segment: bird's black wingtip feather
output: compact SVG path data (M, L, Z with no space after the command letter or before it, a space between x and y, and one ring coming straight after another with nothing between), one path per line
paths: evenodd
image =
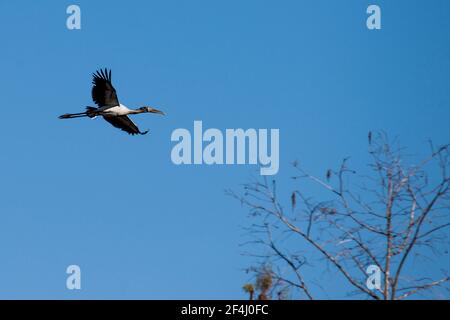
M101 68L92 74L92 76L94 79L94 81L98 79L106 80L107 81L111 82L112 76L112 74L111 69L109 69L105 67L104 69L102 68Z
M140 131L131 133L130 134L134 136L135 135L145 135L149 133L149 130L147 130L143 132Z

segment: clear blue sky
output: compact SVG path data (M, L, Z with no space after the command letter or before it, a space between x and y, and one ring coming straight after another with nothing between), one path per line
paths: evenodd
M194 120L202 120L205 128L280 128L280 170L277 179L286 181L291 174L289 163L298 158L312 172L321 173L348 155L358 156L366 151L367 130L384 130L401 138L402 143L419 152L427 147L426 139L431 138L437 143L448 142L450 110L450 2L446 0L420 1L353 0L349 1L96 1L0 1L0 82L2 121L0 127L0 298L246 298L240 287L250 278L242 271L251 261L241 256L242 227L249 224L244 208L223 193L226 188L237 189L257 172L255 166L174 166L170 159L172 131L177 128L192 128ZM121 102L129 106L155 105L167 112L166 118L144 114L134 118L141 128L151 130L148 136L131 137L101 120L59 121L57 115L67 112L78 112L91 103L91 73L99 67L109 67ZM65 268L75 263L82 268L82 291L74 292L65 289ZM365 25L367 6L374 3L382 8L382 31L368 31ZM66 30L66 7L71 4L80 5L82 12L82 30ZM338 284L330 283L330 291L338 289Z

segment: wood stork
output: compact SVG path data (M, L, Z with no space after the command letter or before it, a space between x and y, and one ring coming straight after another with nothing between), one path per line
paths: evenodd
M148 133L148 131L141 132L139 129L128 116L129 115L145 113L155 113L163 115L165 114L157 109L145 106L137 109L130 109L120 103L117 97L116 91L111 82L111 70L108 71L105 67L105 70L96 71L93 75L92 99L98 106L98 108L87 106L85 112L70 114L66 114L59 116L59 119L68 119L84 117L94 118L101 115L105 120L115 127L120 129L132 135L141 134L139 135L144 135Z

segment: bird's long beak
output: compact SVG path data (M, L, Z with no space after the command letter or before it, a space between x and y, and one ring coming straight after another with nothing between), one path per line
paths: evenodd
M160 115L164 115L166 114L162 111L157 109L152 108L150 111L151 113L162 114Z

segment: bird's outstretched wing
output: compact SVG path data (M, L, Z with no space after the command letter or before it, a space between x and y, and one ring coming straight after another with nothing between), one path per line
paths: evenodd
M93 79L92 98L95 103L100 107L111 107L118 106L119 103L116 92L111 82L111 70L108 71L105 67L105 70L100 70L93 74Z
M128 116L103 116L105 120L115 127L120 129L132 135L141 134L139 135L144 135L148 133L148 131L141 132L137 126L134 123Z

